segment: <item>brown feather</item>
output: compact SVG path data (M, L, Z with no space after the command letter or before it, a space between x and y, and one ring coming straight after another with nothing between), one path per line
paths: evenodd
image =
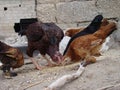
M96 60L94 56L98 56L100 55L99 50L102 44L105 40L105 39L109 34L110 33L116 29L116 24L113 22L107 23L109 22L105 20L99 30L92 34L87 35L76 38L74 41L73 40L69 47L68 51L67 52L64 56L64 60L67 60L68 56L70 58L72 62L80 61L85 60L88 62L92 62L90 63L96 62ZM63 61L64 64L66 61Z

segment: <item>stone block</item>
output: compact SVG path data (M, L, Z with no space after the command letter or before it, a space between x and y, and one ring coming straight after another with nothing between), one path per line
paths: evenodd
M91 1L89 0L37 0L37 3L40 4L47 4L54 3L55 4L61 2L67 2L80 1Z
M0 13L0 21L1 23L14 23L14 22L18 22L20 18L21 19L21 18L31 18L31 17L36 17L36 12L35 12L35 4L33 3L33 1L35 2L34 0L30 0L29 2L28 0L24 0L25 1L25 3L24 2L19 2L19 1L17 1L15 2L15 0L13 0L11 2L13 2L13 3L9 3L10 1L6 0L4 3L6 3L0 6L1 9L0 10L1 10L1 13ZM7 8L7 10L4 10L4 7L6 7ZM20 3L23 5L19 6ZM25 4L25 3L27 3L27 1L28 1L28 4ZM22 3L24 3L24 5ZM31 3L31 4L30 3Z
M63 0L37 0L37 3L40 4L47 4L54 3L58 3L62 1L65 1Z
M69 2L59 3L56 5L57 11L57 19L58 23L71 23L84 21L88 21L93 19L95 15L96 17L97 13L98 15L97 10L95 6L95 1L87 1L81 2L76 1L72 2Z
M61 29L66 30L70 28L76 28L77 26L77 24L75 23L69 23L67 24L57 24Z
M98 12L102 13L104 16L105 17L109 18L120 17L120 0L98 0L96 4L98 5L96 5L98 9Z
M42 5L38 5L37 8L37 16L40 21L47 22L56 22L55 15L56 17L56 10L54 4L40 4Z

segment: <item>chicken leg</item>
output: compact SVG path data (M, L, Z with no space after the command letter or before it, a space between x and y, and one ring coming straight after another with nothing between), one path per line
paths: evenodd
M37 62L37 61L33 59L35 58L31 58L32 63L35 65L36 69L41 70L42 68Z

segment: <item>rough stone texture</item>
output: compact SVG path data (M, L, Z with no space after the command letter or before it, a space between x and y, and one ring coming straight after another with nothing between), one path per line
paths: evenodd
M109 18L120 17L120 11L119 13L120 7L120 1L118 0L98 0L96 4L99 11L101 13L106 17Z
M77 27L77 24L73 23L75 24L70 23L72 24L56 24L64 30L69 29L67 28L72 28Z
M92 19L96 14L97 16L97 10L95 6L95 2L93 1L87 1L81 2L75 1L73 2L59 3L56 5L57 11L57 17L58 23L72 23L84 21L88 21Z
M5 1L0 1L0 5L1 3L0 8L0 23L11 23L18 22L20 18L23 18L36 17L35 12L35 1L33 0L23 0L25 1L21 0L16 0L18 1L14 0L9 0L11 1L7 0Z
M35 6L35 0L0 0L0 35L3 39L3 37L13 36L14 33L15 35L13 28L13 26L15 22L20 22L18 21L22 18L27 18L36 17Z
M64 30L67 30L71 28L77 28L82 27L86 27L90 22L89 23L87 22L83 23L68 23L58 24L56 24Z
M76 27L77 27L82 23L85 21L90 21L98 14L103 14L104 17L112 19L110 18L119 18L120 16L119 9L120 11L120 1L118 0L37 0L37 14L38 18L42 21L49 22L56 22L59 26L60 24L60 27L64 29L66 26L66 28L70 28L69 26L70 24L75 26Z
M117 26L118 29L117 30L113 32L112 36L114 37L115 41L119 41L120 43L120 20L117 25L118 27Z
M47 22L56 22L55 15L56 17L56 12L54 4L42 4L38 6L37 7L37 17L38 17L40 21Z
M90 0L37 0L37 3L40 4L44 4L48 3L46 4L51 3L55 3L53 4L61 2L66 2L79 1L92 1Z
M37 3L40 4L45 4L48 3L46 4L51 3L58 3L62 1L65 1L63 0L37 0Z

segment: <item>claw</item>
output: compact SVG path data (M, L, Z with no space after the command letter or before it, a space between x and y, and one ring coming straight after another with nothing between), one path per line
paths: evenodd
M32 58L31 59L31 60L35 66L35 67L37 70L41 70L42 69L36 61Z
M43 70L42 69L40 66L36 66L35 69L39 70Z

